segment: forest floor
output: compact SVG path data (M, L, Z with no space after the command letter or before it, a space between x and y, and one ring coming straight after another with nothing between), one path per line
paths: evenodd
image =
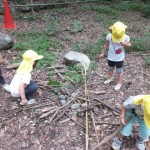
M70 105L77 102L82 104L86 102L83 100L85 92L85 85L79 83L73 86L74 88L54 89L47 86L42 86L42 83L47 80L46 74L48 73L48 68L43 71L35 70L33 76L34 80L41 83L38 91L35 96L38 102L36 105L25 107L20 106L16 99L11 97L11 95L0 88L0 150L22 150L20 149L29 150L85 150L86 141L85 136L85 111L76 112L80 110L71 110ZM141 94L150 94L149 84L150 86L150 68L145 65L145 58L150 55L149 53L140 53L130 52L126 54L126 58L124 64L124 78L123 85L120 91L115 91L114 88L117 79L116 74L113 82L108 85L104 85L104 81L107 77L107 58L100 59L96 62L96 66L92 71L88 79L87 83L89 99L89 106L94 106L88 111L89 123L89 149L91 150L97 143L96 136L100 141L107 136L113 133L119 127L119 111L124 100L130 96ZM62 65L64 66L63 61L64 54L69 50L73 42L83 40L89 43L94 43L96 39L101 38L102 32L108 28L101 22L96 20L94 12L88 11L83 11L79 10L77 5L71 5L69 13L65 14L53 12L53 15L60 18L62 29L67 29L70 25L72 20L81 20L84 24L84 29L82 32L78 32L74 34L70 34L66 31L59 34L58 36L63 40L66 34L70 37L67 40L63 42L63 48L59 55L59 59L57 65ZM8 70L7 66L11 65L19 50L8 50L7 52L3 52L5 62L2 66L3 74L7 82L10 83L15 73L15 69ZM37 20L30 22L25 20L21 20L16 17L15 22L17 25L17 31L26 31L33 28L39 30L43 28L42 20ZM129 28L141 23L142 22L143 26L150 26L150 20L141 17L139 20L134 20L136 16L140 17L140 14L131 12L128 16L132 17L133 23L129 25ZM122 150L134 150L135 146L134 141L129 137L124 139ZM60 93L67 97L68 105L61 108L58 98ZM48 108L52 108L56 107L54 111L49 116L41 118L40 117L43 111ZM100 150L104 149L107 150L111 148L111 141L105 144ZM10 31L1 29L1 33L12 34L15 31ZM52 13L52 10L43 10L37 13L45 14L43 13ZM93 121L94 119L97 135L94 130ZM66 71L63 66L59 71ZM59 94L51 94L51 91L58 93ZM106 104L103 104L96 100L100 100ZM59 76L57 80L62 80ZM73 94L78 96L73 98ZM139 36L140 32L136 34ZM128 17L125 14L124 17Z

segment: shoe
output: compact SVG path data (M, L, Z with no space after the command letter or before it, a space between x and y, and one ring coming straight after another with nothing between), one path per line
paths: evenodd
M122 85L121 84L117 84L114 88L116 91L120 90L120 89Z
M115 150L120 150L122 143L121 139L120 141L116 136L115 138L113 138L112 148Z
M31 99L29 100L28 100L26 104L24 104L21 102L20 101L20 105L24 106L25 105L30 105L36 103L36 100L35 99ZM19 100L18 98L17 100Z
M7 84L6 84L2 85L2 86L5 91L10 92L10 86Z
M113 81L113 78L109 78L111 79L107 79L104 83L104 84L108 84Z
M31 99L29 100L28 100L27 104L30 105L36 103L36 100L35 99Z
M142 139L138 139L137 141L136 139L136 146L138 150L145 150L145 145Z

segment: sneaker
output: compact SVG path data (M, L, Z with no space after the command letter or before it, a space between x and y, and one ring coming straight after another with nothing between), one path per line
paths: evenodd
M136 139L136 146L138 150L145 150L145 145L143 141L143 140L138 139L137 141Z
M27 104L30 105L36 103L36 100L35 99L31 99L29 100L28 100Z
M111 79L107 79L104 83L104 84L108 84L113 81L113 78L109 78Z
M122 85L121 84L117 84L114 88L116 91L120 90L120 89Z
M7 84L6 84L2 85L2 86L5 91L10 92L10 86Z
M121 139L120 141L116 136L115 138L113 138L112 148L115 150L120 150L122 143Z
M30 105L36 103L36 100L35 99L31 99L29 100L28 100L26 104L22 104L24 103L20 102L20 105ZM19 100L19 99L18 98L18 100Z

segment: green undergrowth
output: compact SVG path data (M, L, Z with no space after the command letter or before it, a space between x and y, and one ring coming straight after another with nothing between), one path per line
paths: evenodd
M39 69L43 69L48 66L50 66L56 63L57 59L57 53L61 50L62 46L62 44L60 40L55 37L50 37L42 32L30 31L31 32L27 32L17 33L16 31L15 35L18 39L17 44L16 42L13 48L13 49L22 51L20 52L23 53L24 53L24 51L31 49L44 56L44 58L39 61L37 68ZM54 49L56 50L54 51L50 51L49 48Z

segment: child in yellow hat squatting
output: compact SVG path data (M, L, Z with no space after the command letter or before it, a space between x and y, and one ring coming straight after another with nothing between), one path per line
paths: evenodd
M119 90L121 88L123 79L123 63L125 56L125 52L124 47L131 47L130 38L129 36L125 34L125 32L126 28L128 27L121 22L116 22L115 24L110 27L109 28L110 33L106 36L106 41L103 47L102 54L101 52L100 58L103 58L107 49L108 49L108 58L107 56L108 62L108 74L109 78L103 83L107 84L110 83L113 79L113 72L115 67L116 67L116 71L118 75L118 80L116 85L115 88L114 86L115 90Z
M138 136L137 134L136 141L136 146L138 150L145 150L146 146L144 145L147 145L147 150L150 150L150 95L139 95L135 96L131 96L124 102L121 110L121 114L120 119L122 124L124 125L119 134L113 139L112 148L115 150L120 150L122 142L123 137L126 136L130 136L132 131L132 127L135 122L137 122L139 125ZM129 120L128 122L126 121ZM130 121L129 119L130 117Z
M38 55L35 51L31 50L27 50L23 55L23 60L20 65L16 72L15 76L14 77L11 82L10 87L10 91L12 96L15 97L21 97L21 101L22 100L20 104L23 105L28 104L30 104L36 101L32 98L33 94L37 91L38 87L38 86L35 82L31 81L31 73L33 69L36 65L38 60L43 58L43 56L42 55Z

